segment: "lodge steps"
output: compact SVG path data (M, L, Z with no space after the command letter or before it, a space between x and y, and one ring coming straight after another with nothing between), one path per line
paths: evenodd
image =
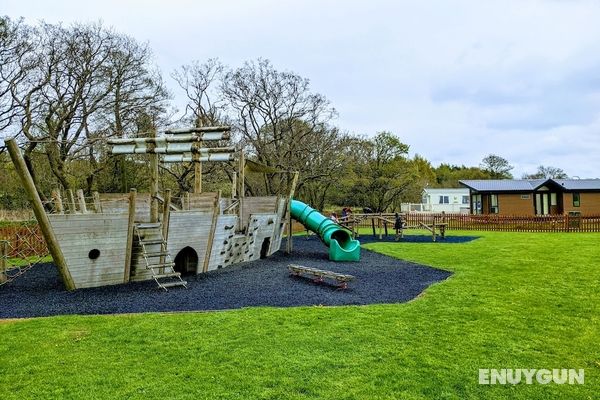
M146 269L150 270L153 278L159 287L167 292L169 287L183 287L187 288L187 282L181 278L181 273L174 271L175 265L167 248L167 242L164 237L162 231L162 223L138 223L134 225L134 232L142 251L142 254L146 265ZM147 247L153 245L160 245L160 250L149 251ZM150 259L155 259L159 258L158 262L154 260L151 263Z

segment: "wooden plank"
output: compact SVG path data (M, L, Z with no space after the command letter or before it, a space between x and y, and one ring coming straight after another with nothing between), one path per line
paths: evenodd
M126 249L128 215L124 214L64 214L62 215L50 215L52 225L57 233L57 237L69 266L69 270L72 275L76 288L101 286L110 283L122 283L125 275L124 269ZM105 274L119 274L118 282L106 281ZM90 259L89 252L94 249L100 250L98 258Z

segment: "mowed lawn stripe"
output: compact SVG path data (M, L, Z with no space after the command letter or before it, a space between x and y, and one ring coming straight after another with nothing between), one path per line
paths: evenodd
M412 243L372 243L364 247L392 256L442 268L455 273L448 280L432 285L419 298L404 304L334 307L256 308L210 313L152 314L109 316L69 316L10 321L0 325L0 398L190 398L338 399L505 398L592 399L600 390L599 311L600 299L599 234L533 234L484 232L478 240L462 244ZM478 368L585 368L585 385L478 385Z

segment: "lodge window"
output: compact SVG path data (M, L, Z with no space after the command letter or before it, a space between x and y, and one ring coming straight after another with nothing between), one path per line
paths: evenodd
M573 193L572 198L573 196L573 206L576 207L580 207L580 193Z
M499 212L498 201L498 196L494 194L490 195L490 211L488 211L492 214L496 214Z
M463 196L462 197L462 204L469 204L469 196L465 196L467 195Z
M449 196L439 196L439 204L449 204Z

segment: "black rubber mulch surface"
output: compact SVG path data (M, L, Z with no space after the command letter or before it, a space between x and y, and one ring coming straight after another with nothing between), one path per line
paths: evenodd
M396 241L395 234L392 230L389 230L389 234L387 236L383 235L381 240L378 236L368 235L362 235L357 239L363 244L377 242L397 242L395 241L413 243L433 243L432 235L421 235L405 234L405 236ZM438 236L435 243L445 243L449 244L466 243L478 239L478 236L448 236L441 238Z
M71 314L99 314L229 309L257 306L271 306L282 307L316 305L360 305L378 303L396 303L405 302L415 297L431 284L445 279L450 276L449 272L395 259L362 249L361 262L342 263L328 261L327 248L313 235L308 239L301 237L294 239L294 253L287 257L282 251L267 259L246 263L205 274L186 277L188 288L173 288L166 292L158 289L154 281L138 282L128 284L77 290L73 292L65 291L54 267L50 264L37 266L12 282L0 287L0 318L32 317ZM315 284L311 280L289 276L287 266L291 263L353 275L357 278L344 291L327 284ZM282 249L286 246L283 240Z

